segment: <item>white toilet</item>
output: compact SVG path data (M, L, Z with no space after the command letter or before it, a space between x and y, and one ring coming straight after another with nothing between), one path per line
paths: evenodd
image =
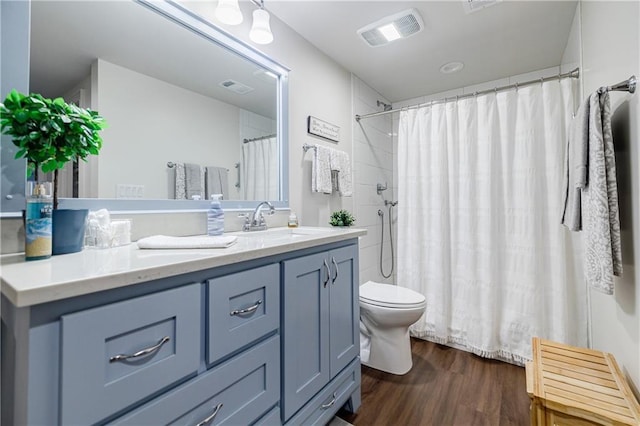
M361 363L372 368L399 375L405 374L412 368L412 360L409 333L409 326L419 320L425 310L426 300L424 296L412 290L394 285L377 283L369 281L359 287L360 293L359 299L360 311Z

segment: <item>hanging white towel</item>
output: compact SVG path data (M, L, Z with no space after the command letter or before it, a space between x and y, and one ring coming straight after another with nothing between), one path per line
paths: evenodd
M234 244L237 240L237 236L197 236L177 237L171 236L157 235L140 239L136 242L140 249L199 249L222 248L226 248Z
M608 294L613 294L613 276L622 276L622 262L615 159L615 155L611 127L611 116L609 94L606 88L600 88L597 92L590 95L589 127L588 170L587 184L582 193L583 228L586 234L585 245L585 276L588 284L593 288Z
M328 194L332 194L332 187L330 163L331 153L330 148L315 144L314 155L312 165L312 191Z
M337 172L337 187L340 195L346 197L352 196L352 177L350 159L348 154L342 150L330 149L330 169Z
M185 168L186 194L186 199L198 199L193 197L195 196L202 200L206 198L204 192L205 187L204 168L198 164L185 163L184 168Z

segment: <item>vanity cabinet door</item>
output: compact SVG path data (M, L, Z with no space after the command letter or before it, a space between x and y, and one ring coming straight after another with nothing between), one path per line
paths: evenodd
M357 358L359 351L358 253L357 245L350 245L342 248L289 260L284 262L283 307L283 320L281 333L283 337L283 418L285 422L322 389L328 383Z
M357 246L348 246L328 252L331 266L331 277L329 310L330 358L330 371L331 377L335 376L354 360L359 354L360 347L359 322L359 289L358 266L358 253Z
M93 424L117 413L192 374L196 373L199 366L201 345L201 284L194 284L61 316L61 395L60 420L62 424Z
M330 378L329 355L329 274L326 253L321 253L283 261L283 327L281 334L283 341L283 399L281 403L284 419L288 419L324 387Z

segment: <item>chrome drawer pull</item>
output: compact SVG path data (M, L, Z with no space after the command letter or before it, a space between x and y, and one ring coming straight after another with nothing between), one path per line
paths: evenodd
M120 354L110 357L109 361L110 363L114 362L138 358L149 354L159 350L162 346L164 344L170 340L169 336L165 336L155 345L151 347L141 350L133 354L128 355L126 354Z
M215 408L213 413L208 417L195 425L198 426L204 426L208 424L213 421L216 416L223 405L223 403L219 403Z
M325 287L326 289L327 284L329 281L331 277L330 268L328 264L326 258L323 262L327 272L327 277L325 281L323 283L323 287Z
M262 304L262 300L258 300L253 306L244 309L236 310L230 312L231 317L232 316L239 315L253 312L258 309L259 305Z
M331 260L333 264L335 267L335 275L332 279L332 284L335 284L335 282L338 276L338 268L339 268L334 256L333 258L333 255Z
M329 408L335 404L336 400L336 392L334 392L332 396L332 400L329 403L321 405L322 410L323 409L325 409Z

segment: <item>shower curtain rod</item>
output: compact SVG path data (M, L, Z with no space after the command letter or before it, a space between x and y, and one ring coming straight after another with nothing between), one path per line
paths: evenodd
M520 83L516 83L491 89L460 95L453 97L444 98L406 107L362 115L356 115L355 118L358 122L362 119L374 117L402 111L403 110L414 109L439 103L444 103L453 100L457 100L488 93L501 91L509 89L522 87L538 83L566 78L579 78L579 68L575 68L575 69L566 73L555 76L540 78L535 80L531 80Z
M275 137L278 135L276 134L270 134L272 135L268 135L254 138L250 139L245 139L244 138L243 143L246 143L261 140L270 138Z

